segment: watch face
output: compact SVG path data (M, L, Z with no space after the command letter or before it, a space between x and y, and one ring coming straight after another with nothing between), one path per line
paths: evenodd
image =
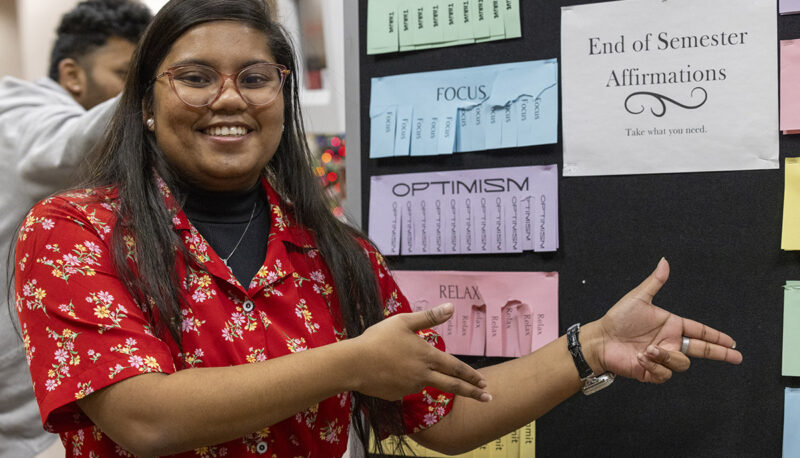
M613 382L615 378L615 374L608 372L595 377L591 378L585 381L582 391L585 395L589 395L601 390L607 387Z

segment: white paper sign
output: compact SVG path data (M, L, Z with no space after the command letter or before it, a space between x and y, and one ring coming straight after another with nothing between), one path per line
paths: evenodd
M567 176L711 171L778 168L778 101L776 4L773 0L627 0L562 8L562 90L564 161L563 174Z

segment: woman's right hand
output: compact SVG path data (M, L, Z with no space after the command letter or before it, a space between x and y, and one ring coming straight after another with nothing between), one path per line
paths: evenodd
M491 401L491 396L485 389L487 384L483 375L455 357L439 350L420 337L416 332L444 323L453 316L454 308L450 302L425 311L394 315L370 327L361 335L349 341L358 347L355 354L354 375L357 381L355 390L367 395L388 400L398 400L407 395L419 392L427 386L458 395L486 402Z

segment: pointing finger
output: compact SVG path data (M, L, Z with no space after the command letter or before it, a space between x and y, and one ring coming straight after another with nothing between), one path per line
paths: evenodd
M482 389L486 387L487 383L483 375L478 371L462 361L455 357L446 353L437 351L435 354L435 359L429 364L430 368L435 371L464 381L475 387Z
M688 356L720 361L724 361L733 364L741 364L743 356L740 352L729 347L720 345L697 339L690 339L687 351Z
M735 341L728 335L706 325L690 319L683 318L683 335L690 338L708 342L730 348L735 348Z
M428 385L433 387L459 396L471 398L483 402L489 402L492 398L491 394L482 389L459 378L453 377L436 371L432 371L429 378Z

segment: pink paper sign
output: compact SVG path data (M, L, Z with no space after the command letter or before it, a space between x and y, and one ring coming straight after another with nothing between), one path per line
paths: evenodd
M787 134L797 133L792 131L800 130L800 86L797 81L800 81L800 40L782 40L780 43L780 130Z
M449 353L463 355L516 357L530 353L558 337L558 274L554 272L476 272L454 271L393 271L394 278L409 301L413 311L427 310L445 302L454 303L455 311L454 317L436 329L445 341Z

